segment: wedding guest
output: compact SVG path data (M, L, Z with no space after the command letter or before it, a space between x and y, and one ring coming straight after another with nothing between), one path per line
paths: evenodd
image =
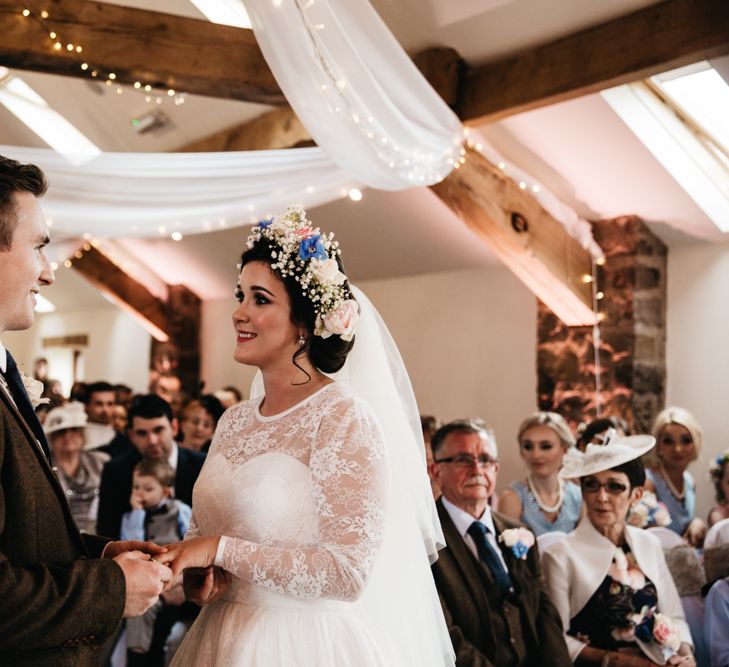
M174 439L177 424L168 403L155 394L136 396L129 414L128 436L134 446L126 453L108 462L102 472L97 528L97 532L108 537L116 537L120 535L122 516L131 509L129 502L132 488L133 471L136 464L144 458L167 461L175 471L175 497L192 506L192 491L205 459L204 454L178 445Z
M84 428L87 422L87 415L83 404L76 402L70 402L61 407L56 407L49 412L44 422L44 431L49 440L53 462L56 466L58 479L65 492L74 519L81 532L94 532L97 518L99 487L103 466L110 458L107 454L94 450L84 451Z
M575 527L580 517L582 505L581 491L576 484L562 479L559 475L565 453L575 445L575 440L566 422L559 414L552 412L536 412L520 424L517 437L521 457L527 467L527 475L525 479L513 483L501 493L499 508L501 513L525 524L537 535L552 531L571 532Z
M708 526L710 527L719 521L723 519L729 518L729 449L722 454L718 456L710 469L710 476L714 484L715 490L716 505L710 512L708 518Z
M589 444L584 453L574 449L567 454L561 474L562 478L579 479L587 515L566 538L547 547L542 556L545 580L550 597L560 613L570 656L576 665L649 667L666 662L667 657L683 665L694 665L691 637L676 587L669 572L659 540L649 532L625 524L629 508L641 498L646 474L640 458L654 446L652 436L620 436L615 435L606 444Z
M113 459L129 452L132 448L131 442L127 436L124 426L119 428L118 419L119 409L123 409L117 402L117 392L114 386L109 383L101 381L87 385L87 393L86 408L90 423L86 426L87 448L95 448L102 452L107 454ZM92 444L88 444L91 438Z
M98 381L86 385L86 394L85 403L88 419L85 436L85 448L94 449L109 444L116 435L111 424L113 416L113 408L116 403L116 397L112 385L104 381Z
M583 422L578 428L578 436L576 446L580 451L584 451L587 445L593 442L602 442L605 434L608 430L612 429L616 431L618 435L629 435L630 431L627 422L623 419L617 416L608 416L595 419L589 423Z
M220 401L213 394L206 394L197 399L191 401L183 408L180 431L183 446L198 451L208 452L209 448L217 424L225 409Z
M122 618L141 614L156 601L165 582L172 578L169 569L149 560L149 554L158 554L163 550L148 543L118 543L79 533L62 489L49 463L50 453L46 437L34 412L33 397L29 395L13 356L0 344L0 547L0 664L40 667L93 667L103 661L104 645L112 639ZM0 333L29 329L34 321L35 294L55 280L45 249L50 239L38 200L48 187L41 169L0 156Z
M693 546L701 546L706 533L706 525L702 519L695 517L696 485L692 476L687 470L690 464L698 458L701 450L703 438L700 426L689 411L679 407L668 407L658 414L652 428L652 433L656 440L656 449L654 454L655 464L646 470L646 488L655 493L658 500L665 504L672 518L669 528L683 537Z
M531 533L506 517L491 510L488 501L495 488L498 469L498 453L494 435L478 421L462 420L443 425L433 436L434 474L443 494L436 504L446 543L432 569L456 654L456 666L564 666L570 663L559 618L543 587L537 546Z
M113 387L115 394L116 404L123 407L127 412L130 408L134 397L134 392L132 388L124 384L115 384Z
M188 530L191 516L191 506L171 497L174 491L175 472L165 460L143 459L134 468L132 492L130 498L131 510L122 516L121 538L129 540L147 540L163 545L179 541ZM162 610L171 606L179 608L185 596L177 596L173 590L166 590L159 601L141 616L127 621L127 626L128 667L147 664L151 660L149 654L155 628L155 622ZM181 582L176 586L181 593Z

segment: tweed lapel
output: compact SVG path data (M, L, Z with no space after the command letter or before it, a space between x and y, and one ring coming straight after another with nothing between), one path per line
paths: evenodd
M11 396L4 391L0 389L0 400L8 411L13 414L31 449L38 460L42 471L45 475L59 500L63 509L67 527L83 554L87 554L87 550L72 516L68 505L68 501L54 471L44 453L36 441L36 437L23 418Z
M436 504L447 547L451 552L451 559L460 572L465 584L465 589L470 595L483 618L489 618L489 606L481 574L478 572L481 565L471 552L456 528L447 511L439 499Z

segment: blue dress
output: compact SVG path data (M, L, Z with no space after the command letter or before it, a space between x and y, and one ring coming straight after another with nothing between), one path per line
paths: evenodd
M535 535L540 535L547 532L558 531L569 533L575 528L580 517L582 502L581 488L574 483L566 482L564 488L564 499L559 514L554 522L550 522L546 517L528 486L523 480L512 483L509 487L518 494L522 507L520 521L530 528Z
M662 475L655 473L653 470L646 468L646 477L654 484L657 499L665 504L671 516L672 521L668 528L680 535L684 533L688 525L695 515L695 489L693 477L686 470L683 475L684 489L684 497L683 501L678 500L673 494L667 485Z

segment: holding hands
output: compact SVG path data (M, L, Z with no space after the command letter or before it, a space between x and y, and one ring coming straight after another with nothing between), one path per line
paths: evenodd
M201 606L212 602L225 592L231 581L230 574L220 568L213 566L216 556L220 540L220 536L203 536L189 539L175 544L169 545L164 553L155 556L156 561L169 567L174 577L183 574L183 587L187 598Z
M155 560L171 568L174 577L189 568L208 568L213 566L215 560L220 538L219 536L202 536L188 539L174 544L168 545L164 553L155 556Z
M117 541L109 543L104 550L103 557L113 559L121 569L125 578L126 598L123 614L124 618L139 616L156 603L166 584L172 580L172 572L169 567L152 559L152 556L159 556L165 553L167 549L150 542L132 541Z

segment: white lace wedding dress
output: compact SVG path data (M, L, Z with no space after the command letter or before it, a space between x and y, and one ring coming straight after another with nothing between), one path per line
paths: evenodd
M263 667L390 667L378 645L377 632L358 611L358 601L374 564L382 538L388 478L381 432L368 407L338 383L331 383L284 413L265 418L258 410L259 400L248 401L226 412L219 425L206 462L193 492L194 516L189 535L224 535L215 563L234 575L232 584L221 599L204 608L176 654L173 665Z

